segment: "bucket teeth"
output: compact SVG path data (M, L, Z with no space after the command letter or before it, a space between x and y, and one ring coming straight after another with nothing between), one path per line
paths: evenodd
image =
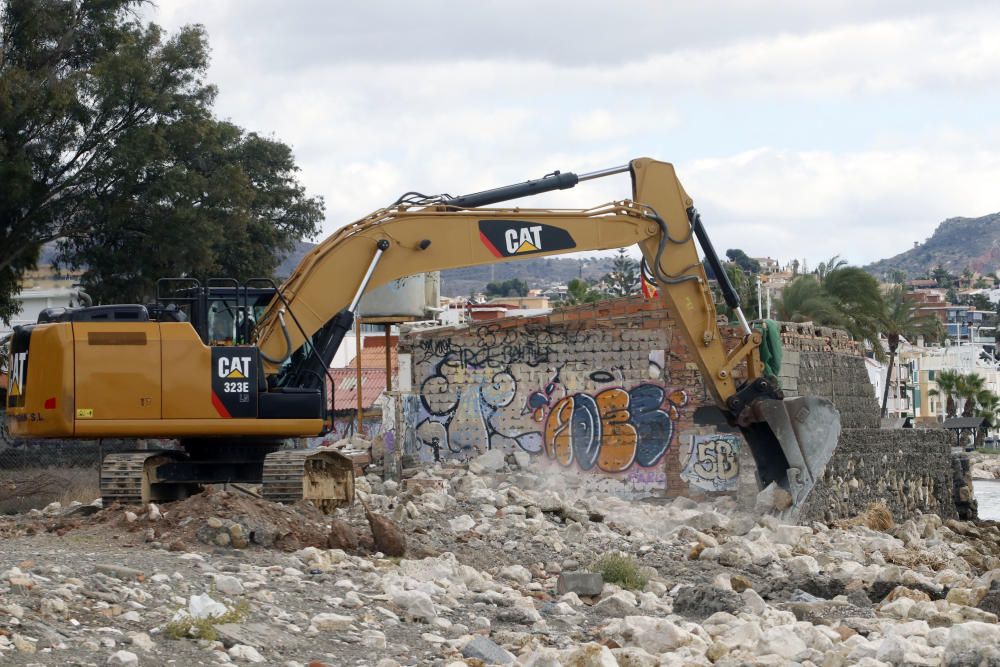
M840 414L829 400L813 395L780 400L772 399L759 399L751 405L754 422L744 433L757 463L763 485L776 482L791 494L793 501L793 513L797 513L823 473L837 446L840 432Z

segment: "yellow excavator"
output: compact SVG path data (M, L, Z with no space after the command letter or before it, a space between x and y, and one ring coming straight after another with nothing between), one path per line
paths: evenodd
M765 375L760 353L762 335L750 328L698 214L670 164L642 157L622 166L584 174L554 172L542 178L463 196L406 194L390 205L338 230L306 255L289 279L279 286L265 279L256 281L168 279L158 282L156 304L108 305L46 310L35 324L17 327L10 340L6 421L12 436L24 438L177 438L182 450L115 453L105 457L100 478L105 501L141 502L178 498L203 484L226 482L259 483L266 498L285 502L305 498L327 508L353 500L353 467L348 459L327 450L284 450L284 439L323 435L330 424L326 377L335 352L352 325L359 302L368 288L421 272L639 244L645 266L694 354L707 390L728 419L741 428L756 462L760 484L777 483L791 494L796 508L807 497L835 448L840 430L839 414L829 401L816 397L784 398L774 379ZM632 197L586 209L496 208L496 204L620 173L631 175ZM745 333L739 344L727 351L717 324L715 303L696 245L696 240Z

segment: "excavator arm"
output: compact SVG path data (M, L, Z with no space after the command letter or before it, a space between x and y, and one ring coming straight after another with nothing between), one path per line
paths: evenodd
M835 448L839 431L839 416L829 401L810 396L783 401L775 380L764 377L759 351L761 334L751 330L691 200L678 180L671 164L641 157L623 167L581 176L558 173L542 179L457 198L423 198L415 203L399 202L339 230L311 251L281 288L258 325L258 343L266 373L274 378L283 363L309 340L313 349L300 362L306 368L289 382L307 386L320 380L344 334L350 327L364 290L407 276L430 271L577 252L610 249L638 245L659 286L659 296L677 323L711 396L730 421L741 427L755 457L762 484L777 483L789 490L797 506L808 494ZM628 171L632 178L632 198L589 209L571 210L480 207L548 190L570 188L579 181ZM719 332L714 301L695 243L697 239L719 282L726 301L737 312L745 333L739 345L727 351ZM745 381L737 387L735 372L745 362Z
M660 297L678 320L715 400L722 404L736 392L731 371L745 359L752 358L749 376L760 377L762 367L755 353L761 337L747 328L748 339L730 355L725 349L718 331L714 301L696 249L692 201L680 184L670 164L639 158L628 165L633 181L633 197L589 209L571 210L516 208L458 208L458 198L426 206L401 205L383 209L337 232L310 251L284 285L259 322L257 342L268 374L276 374L281 363L338 316L355 311L363 291L402 277L430 271L584 251L606 250L638 244L661 286Z

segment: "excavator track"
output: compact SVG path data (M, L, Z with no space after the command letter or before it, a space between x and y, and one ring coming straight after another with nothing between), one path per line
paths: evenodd
M278 451L267 455L264 461L261 492L264 498L272 502L293 503L303 499L311 502L325 512L329 512L338 507L352 504L354 497L354 464L350 459L335 451L310 449Z
M106 455L102 462L100 478L100 488L104 507L116 502L124 504L142 504L155 500L163 499L154 494L151 473L158 465L184 457L180 452L158 451L139 451L114 453Z

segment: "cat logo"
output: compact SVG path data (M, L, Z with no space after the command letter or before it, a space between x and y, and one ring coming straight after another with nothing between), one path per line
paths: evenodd
M27 364L27 352L20 352L12 355L10 373L10 383L9 394L12 399L23 397L25 388ZM18 404L24 404L19 401Z
M223 356L218 359L218 377L230 379L246 379L250 374L251 362L252 358L250 356L232 357L227 357Z
M493 256L499 258L569 249L576 247L574 240L565 229L545 224L513 220L492 219L479 221L480 240Z
M523 227L519 229L508 229L504 234L507 250L509 254L516 254L524 252L536 252L542 250L542 244L540 238L540 233L543 228L539 225L535 225L530 227Z

